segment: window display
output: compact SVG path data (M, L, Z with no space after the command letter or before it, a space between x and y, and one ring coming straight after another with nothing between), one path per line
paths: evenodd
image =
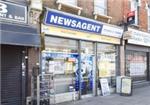
M77 41L69 39L58 38L52 37L48 37L48 35L45 39L46 50L49 51L53 52L57 52L72 53L77 53L78 51L78 45Z
M96 75L98 75L99 79L97 80L106 78L110 87L108 88L113 87L115 86L116 66L116 46L109 44L104 44L98 43L96 48L96 43L85 41L78 41L69 39L50 37L46 36L45 41L46 48L47 49L42 52L42 72L45 73L52 73L54 76L54 83L55 93L59 95L65 95L65 94L70 92L74 92L78 93L81 92L81 96L86 97L92 96L97 88L93 88L96 87ZM79 91L79 85L81 82L81 91ZM96 64L97 62L97 67L99 72L96 72ZM97 58L95 57L96 53L97 53ZM100 89L100 85L99 83L99 87ZM79 44L80 46L77 45ZM98 51L96 52L93 51ZM65 97L67 96L62 96Z
M99 72L99 78L107 78L108 80L109 86L113 87L114 85L115 87L115 83L116 69L116 47L113 45L107 44L103 44L99 43L97 47L97 52L98 56L97 61L98 59L97 63Z
M50 37L46 36L45 41L46 41L45 46L46 44L46 51L45 49L42 53L42 72L45 73L52 73L54 76L54 83L55 93L59 95L59 94L63 94L71 92L69 91L71 90L75 90L75 81L77 77L76 74L76 72L78 68L78 58L79 54L77 53L78 45L77 41L73 40L60 38ZM72 87L72 89L69 88Z

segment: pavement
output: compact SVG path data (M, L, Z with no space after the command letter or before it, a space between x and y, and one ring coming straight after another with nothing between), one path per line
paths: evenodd
M100 96L88 98L83 99L78 101L68 102L63 103L59 104L56 105L150 105L150 86L145 86L147 87L137 88L133 89L133 93L132 96L121 96L118 94L112 94L108 96Z

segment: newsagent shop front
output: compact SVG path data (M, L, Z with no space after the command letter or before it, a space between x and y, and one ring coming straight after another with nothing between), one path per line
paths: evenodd
M102 78L107 78L107 79L112 92L115 87L115 81L116 73L118 70L117 63L118 65L118 47L120 43L120 39L122 35L123 30L120 28L101 23L96 21L79 16L73 15L55 10L47 9L47 10L42 27L41 31L45 34L45 50L42 51L42 74L53 74L53 83L52 87L55 103L59 103L65 101L69 101L91 96L100 95L100 86L99 79Z
M127 30L131 32L131 37L132 38L128 39L126 47L126 74L127 76L131 76L135 84L136 83L141 82L145 83L143 82L148 82L150 79L149 70L150 72L150 66L149 68L150 62L150 34L145 32L140 31L130 28Z

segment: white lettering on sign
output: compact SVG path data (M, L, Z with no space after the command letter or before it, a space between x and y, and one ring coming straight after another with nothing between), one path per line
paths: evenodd
M0 3L0 13L7 13L8 12L7 7L8 6L2 3Z
M18 20L24 20L24 17L16 16L15 15L15 19Z
M10 15L8 15L8 18L13 19L13 17L10 13Z
M0 17L1 17L5 18L6 16L6 14L0 13Z
M83 22L82 24L82 22L70 19L58 16L51 15L50 22L51 23L59 24L60 25L64 25L69 27L70 26L75 28L84 29L91 31L99 32L99 31L101 27L97 25L95 25L88 23Z
M17 22L17 21L20 22L26 23L26 12L27 14L26 6L16 4L9 2L2 1L0 0L0 19L5 21L5 20Z
M150 46L150 34L145 32L140 31L133 29L129 28L128 30L132 32L132 35L130 39L128 39L128 43L135 44L139 45Z
M118 27L119 28L116 27L104 25L102 31L102 35L105 35L115 37L121 38L123 34L123 29L121 29Z
M4 17L8 16L5 14L8 12L7 7L8 6L2 3L0 3L0 17L6 18Z

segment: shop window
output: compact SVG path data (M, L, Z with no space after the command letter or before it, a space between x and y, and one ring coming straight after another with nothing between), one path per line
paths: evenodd
M129 11L135 11L135 23L133 24L138 25L138 11L139 13L138 8L140 0L139 2L136 0L131 0L131 4L130 2L131 6L130 5L131 10Z
M73 53L77 53L78 51L77 52L78 47L77 49L78 46L76 41L72 40L64 39L62 38L48 37L46 38L45 39L46 50L48 50L52 52L58 52Z
M116 47L114 45L104 44L98 44L97 52L98 56L98 60L97 64L98 62L99 77L100 78L107 78L109 82L110 87L115 87L115 83L116 69Z
M63 98L67 100L67 98L65 97L69 96L69 97L73 96L73 93L76 85L75 84L75 80L79 77L74 76L77 74L78 64L78 52L77 54L78 48L78 42L74 40L67 39L61 38L50 37L46 36L45 38L45 42L46 50L45 49L42 53L42 71L46 73L53 73L54 75L54 90L56 95L56 98L60 98L57 96L61 95ZM62 100L60 99L60 101L64 101L66 100ZM68 99L73 100L75 99L70 99L70 98Z
M126 75L128 76L130 76L134 79L133 80L137 81L142 80L146 80L147 70L146 72L147 68L147 60L146 53L144 52L127 51L126 54Z
M105 15L107 15L107 0L94 0L94 12L98 14Z
M110 22L112 18L112 17L107 15L107 0L94 0L94 9L93 16L94 14L94 19L108 23L110 23Z

